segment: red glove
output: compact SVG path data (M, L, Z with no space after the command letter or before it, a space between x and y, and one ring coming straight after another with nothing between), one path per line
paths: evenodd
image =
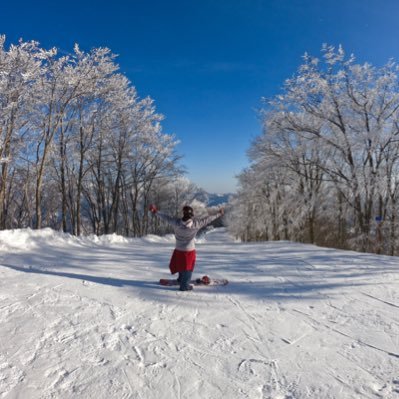
M149 207L149 212L150 210L153 214L157 213L158 210L154 204L151 204Z

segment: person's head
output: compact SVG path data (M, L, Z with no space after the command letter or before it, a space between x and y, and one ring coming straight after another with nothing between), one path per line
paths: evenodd
M183 209L183 221L189 220L190 219L194 216L194 212L192 207L188 206L184 206Z

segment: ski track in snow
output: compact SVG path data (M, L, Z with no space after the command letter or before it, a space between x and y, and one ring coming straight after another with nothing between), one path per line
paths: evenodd
M160 287L155 281L168 276L167 266L173 246L172 237L127 240L113 236L108 239L75 238L46 230L35 232L25 230L0 233L0 398L27 398L32 399L69 398L216 399L220 398L275 399L324 399L399 398L399 265L398 258L348 252L286 242L244 244L233 242L223 229L214 230L198 243L198 258L196 274L229 278L230 284L224 287L197 287L191 292L180 292L174 287Z

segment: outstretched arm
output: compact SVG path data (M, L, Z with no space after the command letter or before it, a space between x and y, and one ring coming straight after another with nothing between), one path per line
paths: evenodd
M224 215L224 208L221 208L217 213L204 218L198 219L194 221L194 228L198 228L199 229L204 227L211 223L211 222Z
M157 207L155 205L151 204L148 210L161 219L165 221L169 224L173 226L177 226L179 220L175 218L168 215L162 213L158 211Z

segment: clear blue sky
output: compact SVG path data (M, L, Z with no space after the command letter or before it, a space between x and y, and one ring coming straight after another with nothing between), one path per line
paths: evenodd
M261 130L256 111L262 97L270 97L278 93L284 81L295 72L305 51L318 56L323 43L335 45L342 44L347 53L354 53L359 62L367 61L375 65L383 65L390 57L399 60L399 0L162 0L120 0L106 1L70 0L65 2L21 1L2 1L0 17L0 33L7 35L7 44L14 43L21 37L25 40L37 40L45 48L54 46L69 53L77 42L84 51L99 46L108 47L117 54L121 70L132 82L141 97L150 96L155 100L158 112L165 114L164 131L175 135L181 142L178 148L191 180L208 191L221 193L234 191L236 184L234 176L247 166L246 151L253 139Z

